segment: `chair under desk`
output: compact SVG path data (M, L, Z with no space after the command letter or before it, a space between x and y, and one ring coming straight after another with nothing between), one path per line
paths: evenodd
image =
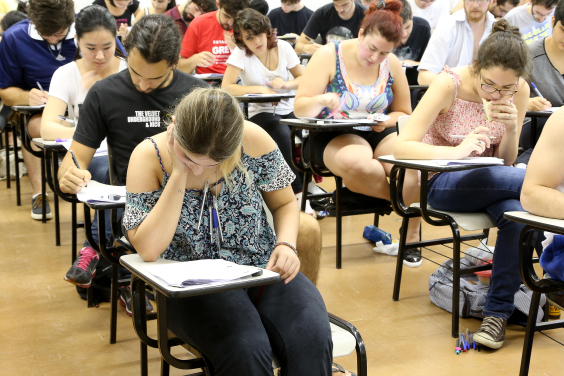
M520 372L520 376L524 376L528 375L534 337L535 332L559 328L564 328L564 319L553 321L537 323L535 319L539 309L541 295L544 293L564 292L564 283L550 279L543 279L538 277L533 267L533 263L539 260L536 258L532 258L532 254L534 250L535 239L534 230L546 231L561 235L564 235L564 220L542 217L531 214L527 212L505 212L504 217L510 220L524 224L526 225L521 232L519 246L519 258L520 272L523 283L533 292L526 329L521 361Z
M453 243L453 271L452 328L452 335L455 339L459 335L460 297L460 275L491 269L490 264L460 269L460 244L465 241L488 239L489 229L497 227L486 212L472 213L462 213L448 212L434 209L427 203L428 183L429 172L444 172L461 171L492 166L496 164L453 165L441 166L435 162L428 160L399 160L391 156L379 157L379 161L393 165L390 175L391 203L394 210L399 216L403 218L397 260L393 294L393 300L398 302L400 289L403 264L403 259L406 249L422 248ZM449 226L454 237L422 241L406 244L408 219L420 217L428 223L434 226ZM404 201L402 193L406 169L421 170L420 203L407 207ZM461 235L459 228L468 231L482 230L479 234ZM435 251L428 250L442 256L451 258Z

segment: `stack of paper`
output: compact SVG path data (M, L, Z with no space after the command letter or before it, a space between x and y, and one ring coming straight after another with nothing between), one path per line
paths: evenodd
M91 180L82 190L77 193L77 198L82 202L92 203L99 202L121 203L125 203L126 195L126 186L115 186L103 184L93 180Z
M108 152L107 139L104 139L100 145L100 146L96 151L94 156L107 156ZM58 139L56 143L59 143L65 147L65 149L69 150L73 140L71 139L66 139L62 140Z
M145 267L147 271L167 284L174 287L185 287L196 286L205 284L208 285L219 284L249 276L258 273L262 273L261 269L254 267L240 265L227 261L219 259L206 259L193 261L154 265L149 265Z

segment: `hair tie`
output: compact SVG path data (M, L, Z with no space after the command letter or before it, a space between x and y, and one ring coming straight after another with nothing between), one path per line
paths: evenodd
M379 1L376 7L377 10L386 9L386 6L385 1Z

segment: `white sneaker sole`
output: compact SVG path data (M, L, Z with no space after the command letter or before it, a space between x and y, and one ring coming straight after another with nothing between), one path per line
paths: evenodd
M403 260L403 264L408 267L414 268L419 267L422 265L422 259L418 262L409 262L405 260Z
M502 347L504 341L497 342L490 340L492 339L487 338L480 334L475 334L474 337L474 341L477 343L493 349L498 349Z
M32 210L31 212L31 218L35 220L42 220L43 217L42 214L34 214ZM50 212L48 213L46 213L46 219L52 219L52 213Z

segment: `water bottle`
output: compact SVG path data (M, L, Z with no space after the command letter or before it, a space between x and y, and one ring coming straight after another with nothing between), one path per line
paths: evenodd
M364 228L363 237L375 243L381 241L385 245L392 244L392 239L391 234L384 231L373 225L369 225Z

